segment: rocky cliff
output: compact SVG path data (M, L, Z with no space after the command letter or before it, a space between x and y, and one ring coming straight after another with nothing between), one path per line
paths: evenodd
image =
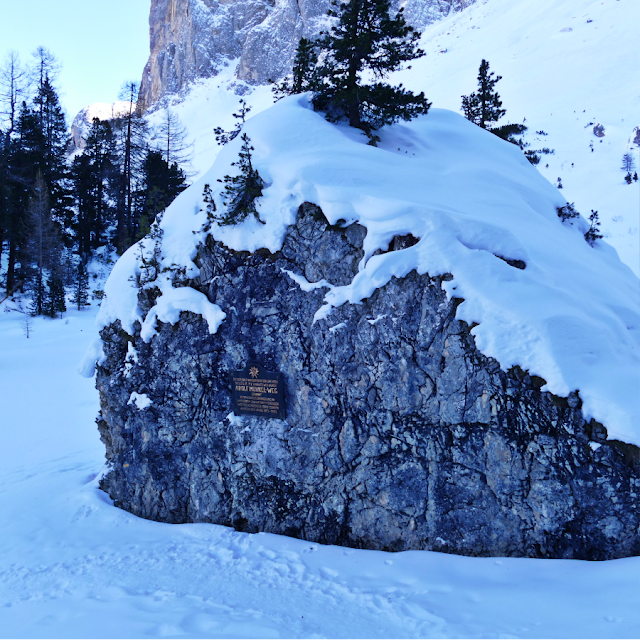
M251 84L265 84L271 79L279 79L290 70L295 50L300 37L314 37L326 22L326 12L329 6L328 0L230 0L218 2L214 0L152 0L150 15L150 56L142 76L140 102L146 109L164 96L180 92L196 79L215 76L220 68L229 64L237 64L237 78ZM472 4L475 0L407 0L399 4L405 7L405 14L409 22L418 28Z
M213 522L250 532L267 531L324 543L388 550L429 549L479 556L491 555L554 558L607 559L640 554L638 491L640 487L638 448L606 439L606 429L594 421L585 421L577 393L563 399L541 390L544 381L516 368L507 371L477 349L468 324L455 318L460 299L447 297L441 286L448 276L433 278L412 272L402 279L393 279L360 304L336 308L329 320L312 321L324 294L318 289L303 291L289 274L301 274L309 281L351 282L358 269L366 229L355 223L344 228L329 225L318 207L305 203L288 231L281 251L235 252L209 237L197 256L200 278L187 283L227 311L227 319L212 336L201 317L184 311L177 325L159 323L159 333L148 343L141 340L138 323L132 336L116 321L101 331L106 355L96 377L101 396L100 431L111 469L101 484L119 506L145 518L167 522ZM233 416L229 374L250 362L284 373L286 420ZM138 301L143 314L149 311L159 291L142 289ZM404 252L415 239L398 236L389 249Z

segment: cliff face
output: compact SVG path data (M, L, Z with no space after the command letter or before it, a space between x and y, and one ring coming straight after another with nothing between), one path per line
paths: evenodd
M214 0L152 0L150 16L150 56L142 76L140 102L145 109L164 96L180 92L196 79L214 76L221 67L239 59L237 70L238 78L251 84L263 84L272 79L278 79L290 71L295 50L300 37L315 37L326 22L326 12L329 7L329 0L230 0L218 2ZM476 0L408 0L403 4L407 21L420 28L454 11L462 10Z
M148 343L122 330L118 320L101 331L106 358L98 369L97 383L101 396L100 430L111 469L101 484L119 506L143 517L166 522L213 522L252 532L267 531L324 543L389 550L430 549L463 554L557 558L606 559L640 554L638 491L640 487L638 448L609 441L601 424L584 421L577 393L563 399L539 390L544 382L515 369L507 371L477 349L468 325L454 316L460 299L446 297L441 280L415 274L392 280L360 304L338 307L327 320L312 321L324 295L320 289L302 290L287 272L302 274L310 282L349 283L357 271L366 230L356 223L344 228L330 227L318 207L305 203L287 233L282 251L234 252L209 237L199 253L200 281L188 283L228 312L226 320L212 336L203 318L184 311L176 325L158 323L158 334ZM229 374L250 362L284 373L286 420L233 416ZM147 313L157 293L142 289L138 303ZM389 249L403 251L412 238L396 238Z

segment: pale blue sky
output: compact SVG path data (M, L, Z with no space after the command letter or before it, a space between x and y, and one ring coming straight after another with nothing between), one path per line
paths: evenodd
M39 46L47 47L63 65L57 83L69 123L81 108L95 102L112 102L116 100L121 86L126 80L140 80L149 52L149 29L148 24L150 0L0 0L0 61L4 59L9 50L17 50L23 63L31 62L31 52Z

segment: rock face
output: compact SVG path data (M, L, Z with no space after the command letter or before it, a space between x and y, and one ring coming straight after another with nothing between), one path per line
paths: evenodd
M92 125L95 118L102 120L113 120L127 113L131 107L131 103L122 101L119 101L112 104L106 103L95 103L84 108L76 115L71 125L70 136L69 153L83 150L86 145L86 140Z
M607 559L640 554L638 492L640 488L638 448L606 440L606 430L596 422L585 423L577 393L563 400L539 389L545 383L517 369L506 372L476 349L469 325L454 318L459 299L448 300L438 280L412 272L402 280L394 279L361 304L340 306L326 320L312 321L322 303L323 289L303 291L285 271L304 276L310 282L349 283L357 271L365 229L356 224L343 228L329 227L317 206L303 204L280 252L236 253L209 238L199 254L200 282L191 283L228 314L217 333L211 336L202 317L184 311L175 326L159 323L158 334L148 343L125 333L117 322L102 330L106 360L98 369L97 383L101 397L99 427L111 468L101 484L119 506L141 517L172 523L211 522L250 532L267 531L324 543L387 550L429 549L468 555ZM284 420L232 416L229 373L253 361L284 374L287 416ZM154 291L142 290L138 300L145 314L153 303ZM390 249L402 250L412 239L396 238ZM152 403L132 403L133 393L145 394Z
M301 37L315 37L325 24L329 0L225 0L152 0L150 16L150 56L144 71L141 84L140 106L147 108L166 95L180 92L196 79L215 76L220 68L239 58L237 77L250 84L264 84L280 78L290 71L297 44ZM407 20L416 27L420 28L455 11L464 9L476 0L408 0L403 3Z

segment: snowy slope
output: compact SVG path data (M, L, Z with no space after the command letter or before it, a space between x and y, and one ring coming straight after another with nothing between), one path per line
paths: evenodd
M105 637L308 637L479 637L634 638L640 628L640 558L597 563L582 561L467 558L429 552L388 553L329 547L272 535L239 533L221 526L203 524L171 525L142 520L115 507L96 485L105 455L94 421L99 399L91 381L75 375L77 363L92 336L95 311L69 312L64 320L36 319L31 338L24 338L18 312L4 313L7 303L0 305L0 387L4 404L0 424L0 617L0 637L96 638Z
M427 53L426 57L412 63L412 68L393 75L391 82L402 82L412 90L424 91L435 107L460 111L460 96L476 90L479 62L485 57L495 72L504 78L496 85L508 114L502 121L526 122L530 130L527 137L532 149L555 148L555 155L544 155L538 169L551 183L562 178L562 195L587 217L592 209L599 211L605 235L624 261L640 276L640 182L627 185L620 167L623 153L632 147L639 167L640 159L637 145L629 145L634 127L640 125L640 70L637 31L640 20L640 3L635 0L485 0L425 28L420 45ZM233 63L214 78L196 85L187 97L173 106L196 141L194 167L200 174L208 169L219 150L212 131L215 126L231 127L231 116L241 93L257 113L272 103L269 87L250 87L233 79ZM605 127L604 139L593 135L593 125L600 123ZM535 131L544 131L547 135L536 135Z
M518 149L449 111L432 109L428 115L384 129L378 149L368 145L364 134L345 125L335 126L311 109L306 96L291 96L247 121L244 129L255 148L253 163L267 185L257 206L265 226L252 217L236 227L214 227L213 235L231 249L254 251L262 247L277 252L300 204L308 200L320 206L331 224L357 221L368 229L360 270L350 285L339 287L326 283L325 305L317 310L316 320L324 320L334 307L365 299L394 276L401 278L413 270L435 276L453 273L453 280L444 284L448 295L466 300L457 308L457 317L470 323L479 350L497 359L505 371L516 364L547 381L544 389L563 397L579 389L585 416L604 423L611 438L640 445L640 302L636 296L640 281L604 241L592 247L582 237L589 224L580 218L575 225L561 224L555 209L564 203L562 195L531 166ZM224 148L209 172L176 199L163 216L163 266L183 265L192 278L198 274L194 259L206 219L202 197L205 183L211 185L218 209L223 211L222 176L233 172L241 142L240 136ZM204 295L192 289L173 289L168 271L150 286L159 286L163 293L142 324L142 337L148 341L155 333L156 318L175 324L181 309L202 313L215 333L226 312L206 300ZM116 265L105 287L107 297L99 314L102 327L118 318L129 333L136 319L141 321L134 284L139 249L133 246ZM410 233L421 242L403 251L374 255L377 249L386 250L393 237ZM526 269L512 267L505 260L524 261Z

